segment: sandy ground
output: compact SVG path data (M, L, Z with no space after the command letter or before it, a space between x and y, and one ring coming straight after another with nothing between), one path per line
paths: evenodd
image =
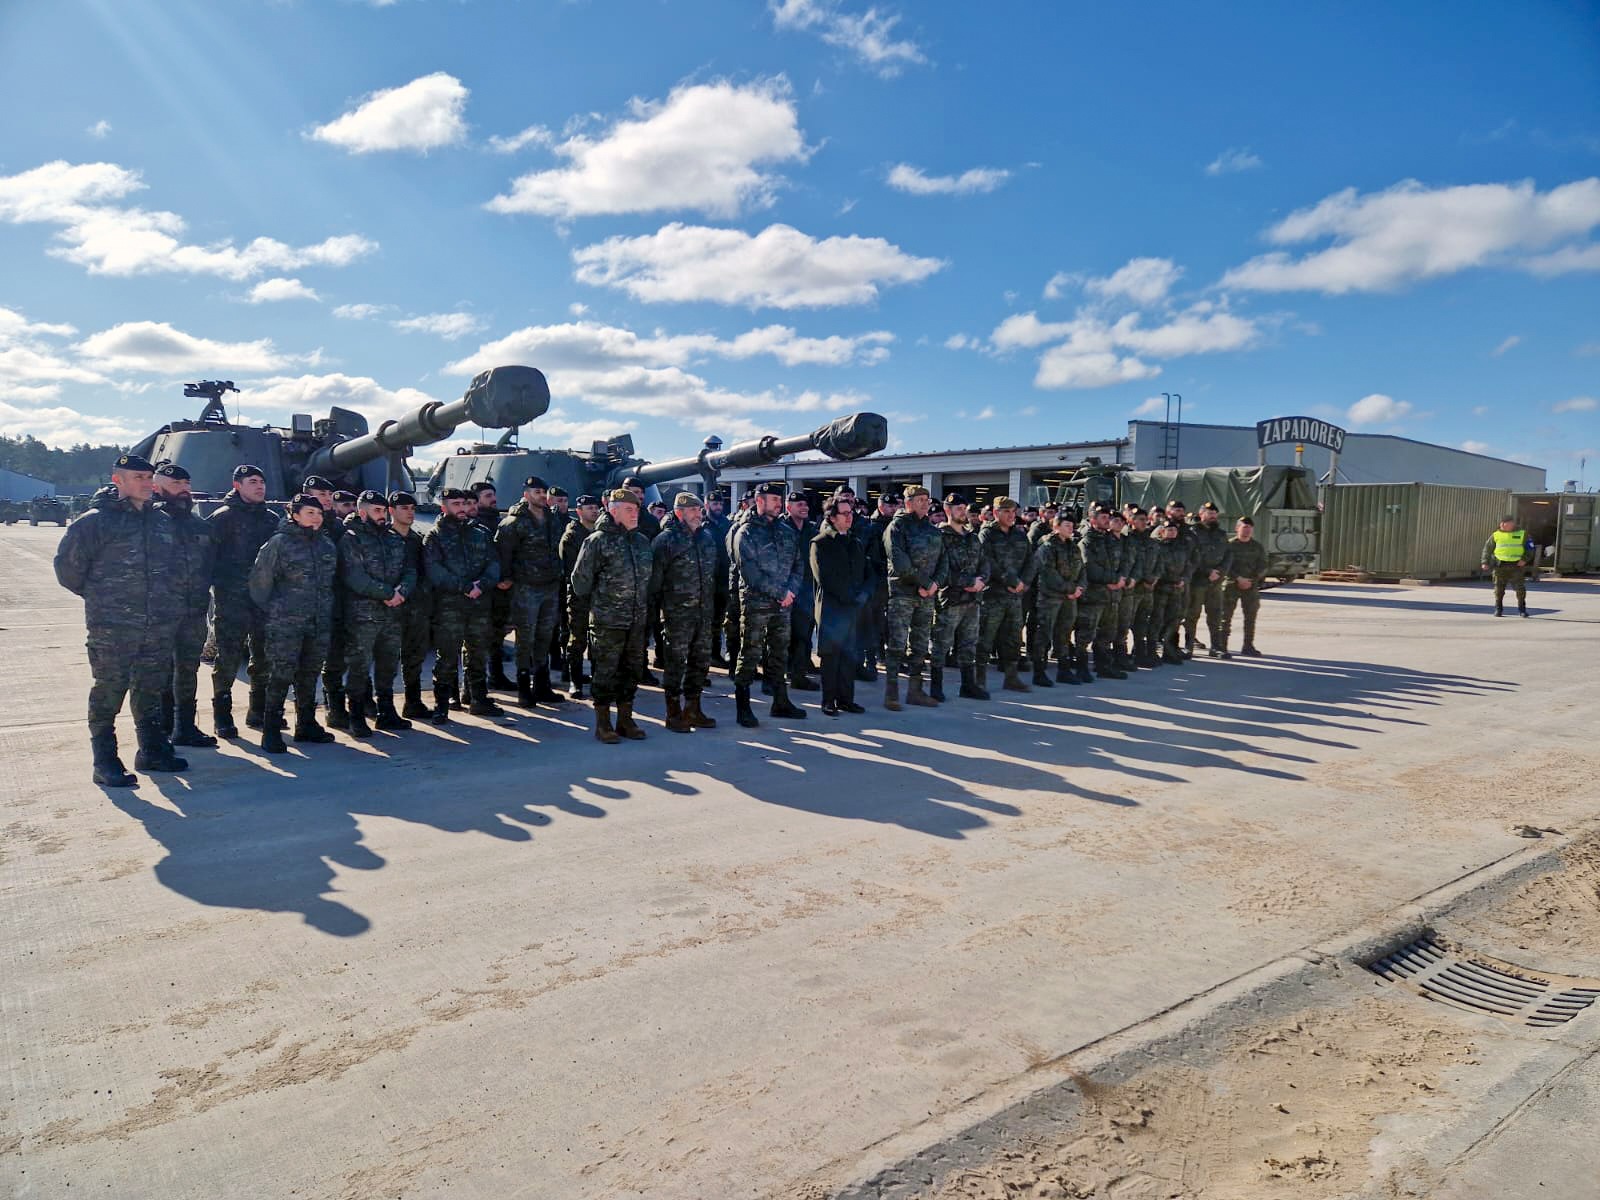
M194 770L112 795L88 785L81 610L48 575L57 529L0 530L0 649L12 701L0 714L0 904L9 955L0 988L0 1193L15 1195L414 1197L736 1197L821 1189L855 1177L876 1146L1108 1034L1527 846L1512 826L1562 827L1596 814L1591 672L1600 644L1600 587L1536 588L1532 621L1490 619L1481 588L1299 588L1267 594L1261 642L1275 657L1141 673L1133 680L907 713L859 717L736 730L725 686L710 706L722 729L613 748L594 744L579 706L264 759L249 742L192 754ZM1316 1153L1351 1162L1344 1142L1264 1141L1243 1093L1214 1108L1216 1129L1320 1188ZM1263 1028L1261 1062L1356 1079L1360 1061L1309 1062L1331 1033L1309 1016L1301 1029ZM1408 1063L1404 1024L1375 1026L1374 1051L1394 1056L1395 1088L1417 1088L1469 1049L1442 1035ZM1105 1098L1102 1119L1161 1124L1169 1112L1130 1095ZM1197 1151L1191 1169L1225 1182L1224 1168ZM1202 1081L1173 1078L1173 1092L1204 1101ZM1518 767L1492 749L1501 738L1516 746Z

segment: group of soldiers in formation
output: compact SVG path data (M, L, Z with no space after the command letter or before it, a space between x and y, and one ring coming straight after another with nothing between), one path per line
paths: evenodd
M312 743L407 729L418 717L443 725L455 709L490 718L505 713L491 693L513 689L522 707L565 702L551 681L556 670L577 701L591 683L595 736L607 745L646 737L633 715L641 682L663 687L669 731L715 728L701 704L713 665L731 672L740 726L758 726L750 695L759 678L774 718L805 718L789 691L821 691L823 714L861 713L854 685L885 673L884 707L926 706L945 702L945 667L959 669L961 698L988 700L988 669L996 662L1008 691L1084 683L1194 657L1199 617L1207 618L1210 656L1226 658L1233 613L1243 607L1243 653L1251 656L1267 556L1244 517L1230 540L1210 502L1190 519L1180 501L1157 513L1095 505L1081 531L1074 513L1046 505L1029 525L1008 496L976 512L958 491L937 507L923 486L882 494L869 515L848 487L831 494L814 521L806 494L763 482L730 516L725 494L678 493L663 519L636 478L602 495L575 498L533 476L503 514L492 483L444 491L439 519L422 534L412 493L346 492L313 475L283 510L266 503L263 471L240 464L226 499L204 520L196 513L187 470L123 454L91 509L67 528L54 562L59 582L85 600L92 685L87 708L96 784L133 785L119 757L114 720L127 698L139 740L135 768L151 773L186 770L174 747L206 747L239 735L232 704L239 667L248 667L247 727L259 730L262 751L284 754L287 696L295 694L294 741ZM198 674L207 643L214 648L210 736L197 726ZM503 673L506 634L515 634L515 682ZM433 652L432 705L423 701L422 670ZM653 639L660 679L649 673L646 646ZM317 721L319 681L328 727Z

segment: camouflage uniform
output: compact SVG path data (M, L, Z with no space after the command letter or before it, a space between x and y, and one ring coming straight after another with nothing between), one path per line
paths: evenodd
M332 635L338 556L334 543L319 530L306 529L286 519L259 552L248 581L251 600L266 613L268 679L263 715L265 730L275 733L292 682L297 710L302 726L314 719L318 668L326 662Z
M1076 542L1053 535L1040 541L1034 551L1035 593L1034 625L1030 633L1030 644L1036 678L1046 671L1052 647L1058 664L1058 678L1063 682L1077 682L1077 666L1071 642L1071 635L1077 619L1078 601L1070 595L1080 587L1083 573L1082 557Z
M884 536L889 596L886 613L886 673L891 687L901 673L907 676L913 693L919 691L929 652L936 599L919 595L919 589L934 587L940 582L944 539L937 525L907 509L894 516Z
M609 512L600 517L593 532L582 541L570 581L573 596L587 604L589 612L593 699L597 709L613 704L630 708L645 670L645 646L652 567L652 546L640 531L625 529Z
M1114 677L1120 673L1115 665L1112 649L1116 593L1108 587L1122 577L1122 550L1119 540L1109 532L1088 527L1080 539L1080 550L1084 563L1084 594L1080 599L1073 633L1078 652L1085 662L1089 647L1093 645L1096 675Z
M742 523L735 521L732 553L733 571L737 573L740 602L740 643L735 678L737 686L747 689L762 668L777 690L786 686L785 663L789 644L790 610L780 605L785 593L799 594L802 555L794 524L782 516L767 518L755 516L753 508Z
M1025 642L1025 657L1038 670L1047 665L1051 648L1048 642L1037 650L1032 639L1035 628L1035 611L1037 600L1036 588L1031 587L1021 595L1022 607L1022 629ZM1030 558L1036 551L1040 543L1052 533L1051 523L1042 518L1030 522L1026 529L1030 550Z
M60 585L84 599L88 656L92 679L88 700L88 725L97 768L117 758L114 722L126 696L130 703L141 753L160 753L168 747L161 726L161 694L172 674L175 623L185 598L177 592L183 570L176 528L170 517L151 502L139 508L111 493L70 524L61 538L53 565Z
M726 516L714 516L707 510L703 524L711 533L716 545L717 555L717 581L714 596L712 635L712 654L714 659L722 647L729 606L728 578L729 570L728 536L731 528L731 520ZM732 662L735 657L731 652L724 661Z
M511 580L510 621L516 632L516 666L519 691L526 691L532 673L538 672L544 695L549 696L548 663L550 644L556 628L563 572L560 550L560 525L547 508L535 512L526 500L519 500L501 520L494 534L499 557L501 581Z
M1219 524L1208 525L1197 520L1190 528L1193 557L1191 583L1185 617L1186 645L1193 645L1199 619L1203 609L1212 646L1220 639L1222 595L1222 579L1228 575L1229 537ZM1212 581L1209 576L1213 570L1220 573L1218 580Z
M742 609L737 561L734 556L734 539L738 531L751 517L754 509L745 509L735 514L729 521L723 536L723 548L727 563L726 583L728 596L725 606L724 632L727 646L727 658L736 671L740 646L740 627L742 619Z
M816 691L816 684L809 682L809 674L814 668L812 649L816 631L814 583L807 568L810 544L821 530L818 522L809 519L799 526L794 526L791 518L784 516L795 529L801 556L800 586L790 613L790 637L787 656L787 670L792 684Z
M976 666L981 613L980 594L964 590L981 577L987 581L990 569L978 534L969 525L958 528L948 521L940 530L943 551L933 631L932 674L937 678L953 649L957 666L964 672Z
M386 715L392 707L393 684L402 651L402 614L416 588L416 577L406 539L387 525L360 519L348 526L339 543L339 576L345 590L347 682L352 714L362 713L370 678L380 710ZM391 608L385 603L398 591L407 598L406 604Z
M877 664L884 652L888 597L888 567L885 537L892 518L878 513L862 524L862 536L867 562L869 578L874 588L862 607L857 648L861 661L864 675Z
M669 700L684 694L696 703L708 684L718 576L717 538L708 521L692 533L675 512L668 516L652 545L651 593L663 614L663 688Z
M1157 581L1152 610L1151 625L1153 652L1159 651L1164 661L1180 664L1182 656L1177 644L1178 634L1187 605L1187 589L1192 572L1191 543L1181 536L1171 541L1156 539L1155 569Z
M1001 668L1009 675L1015 673L1020 656L1023 627L1023 596L1009 591L1018 583L1032 584L1034 577L1032 547L1019 523L1006 533L996 521L985 525L978 536L992 573L987 590L982 595L980 636L977 650L980 686L985 671L997 646Z
M268 674L265 655L266 635L265 615L250 598L247 582L258 552L280 525L282 517L265 503L248 503L234 490L207 520L213 531L216 553L213 575L213 633L217 649L213 667L213 717L218 732L230 736L235 732L232 714L232 691L240 666L248 662L249 710L254 724L259 724Z
M162 722L165 733L187 745L214 744L209 740L200 740L196 724L198 670L206 639L211 584L217 554L212 525L187 508L163 500L157 506L171 518L177 539L181 600L175 633L172 675L162 693Z
M1225 580L1223 613L1221 618L1219 648L1227 650L1235 609L1240 606L1243 610L1243 646L1246 653L1254 651L1254 639L1262 586L1265 580L1268 566L1268 554L1265 545L1255 540L1243 542L1234 537L1229 544L1229 571ZM1251 588L1241 590L1236 583L1242 578L1251 580Z
M514 589L503 590L495 588L488 595L489 627L489 651L485 661L490 687L504 688L510 685L503 671L503 660L506 636L513 623ZM492 506L480 505L474 521L488 531L492 541L496 535L502 516L501 511ZM502 580L507 577L502 566Z
M407 569L416 579L415 587L399 610L401 633L401 665L407 708L406 716L423 716L421 697L421 678L423 664L433 645L433 597L425 576L422 535L413 527L403 535L406 547Z
M1131 529L1127 537L1130 553L1127 569L1128 586L1125 591L1126 603L1130 611L1129 628L1133 641L1132 660L1136 666L1150 666L1158 647L1152 636L1152 619L1155 602L1157 543L1148 532L1140 533Z
M434 598L434 629L436 657L432 674L437 712L447 712L450 701L461 704L456 690L458 666L464 654L467 690L474 704L488 701L486 662L492 650L492 609L490 595L499 579L499 563L490 531L475 521L442 515L424 539L424 570ZM477 600L467 597L475 583L482 590Z
M1136 540L1129 526L1125 526L1123 532L1114 535L1120 550L1119 578L1123 581L1124 586L1116 592L1114 597L1115 621L1112 631L1113 649L1119 668L1125 670L1132 669L1128 648L1134 612L1134 589L1129 586L1137 555Z
M332 592L331 623L326 654L321 673L324 698L328 710L330 723L342 728L347 719L346 675L347 669L347 627L343 589L335 587ZM340 540L349 526L359 518L353 513L338 519L333 509L326 509L320 529L334 551L336 565ZM299 708L298 689L295 702Z
M585 526L580 520L574 519L568 523L562 533L558 548L565 583L566 613L568 640L565 648L568 679L578 690L573 693L575 698L581 699L582 668L589 645L589 601L587 597L579 598L571 587L571 578L583 541L594 531L594 526Z

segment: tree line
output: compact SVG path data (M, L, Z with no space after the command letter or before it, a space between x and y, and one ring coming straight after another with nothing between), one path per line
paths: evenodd
M0 467L51 482L62 494L88 494L109 480L109 466L126 447L112 444L94 445L82 443L63 449L51 447L30 435L15 437L0 434Z

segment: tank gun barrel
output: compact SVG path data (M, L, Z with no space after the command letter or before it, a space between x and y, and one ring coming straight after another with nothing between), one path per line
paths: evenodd
M446 439L463 423L492 428L510 428L536 419L548 410L550 399L548 384L540 370L524 366L504 366L485 371L476 376L460 400L449 402L429 401L396 420L384 421L376 431L318 450L309 461L306 474L343 475L359 469L363 465L391 454L406 455L415 448Z
M628 469L625 474L640 479L645 486L697 474L711 486L722 470L760 466L776 462L788 455L817 449L830 458L839 461L852 461L883 450L887 444L887 420L877 413L862 412L841 417L807 434L784 438L771 435L737 444L726 449L706 449L697 457L671 460Z

